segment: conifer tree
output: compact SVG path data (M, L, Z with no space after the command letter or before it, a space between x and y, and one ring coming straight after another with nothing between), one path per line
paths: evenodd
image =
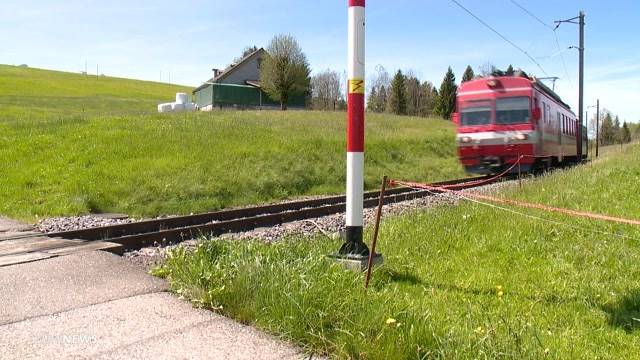
M615 135L614 139L614 143L617 142L622 142L621 135L621 128L619 119L618 115L616 115L614 123L614 131Z
M505 72L505 75L508 76L513 76L514 74L514 69L512 65L510 64Z
M436 109L438 114L445 119L449 119L455 108L456 95L457 91L457 86L455 82L455 76L450 66L446 73L440 88Z
M395 114L400 115L407 115L407 101L406 96L405 77L400 70L398 70L392 81L391 88L391 92L389 98L389 105L388 111Z
M376 87L372 87L367 102L367 110L373 112L378 112L377 108L378 96L376 89Z
M386 86L382 85L379 92L377 102L377 112L385 112L387 107L388 99Z
M466 68L462 78L462 82L464 82L472 80L475 76L474 72L471 66L469 64Z
M622 136L622 141L623 143L627 143L631 142L631 133L628 125L626 121L623 124L621 132L622 133L621 138Z
M600 133L601 145L610 145L615 143L616 134L611 113L607 112L602 122Z

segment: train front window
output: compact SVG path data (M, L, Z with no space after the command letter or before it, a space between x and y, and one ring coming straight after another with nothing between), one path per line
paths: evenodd
M473 101L469 102L465 102L462 104L462 108L460 112L460 116L461 126L469 126L486 125L491 123L491 113L492 111L490 102L486 101Z
M528 123L530 120L530 101L528 97L512 97L510 98L499 98L496 102L496 124L513 124Z

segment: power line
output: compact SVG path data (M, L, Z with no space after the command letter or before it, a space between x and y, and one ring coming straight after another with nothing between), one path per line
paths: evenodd
M477 16L457 1L455 0L450 0L455 4L465 11L483 25L500 37L508 43L528 57L547 77L548 75L546 72L535 58L533 57L526 51L517 45L492 27Z
M567 49L563 50L561 49L556 31L559 25L555 26L555 27L548 24L541 19L526 8L514 0L510 0L511 4L512 3L530 16L545 27L553 31L556 46L558 51L553 57L557 55L560 55L564 71L570 86L573 90L573 84L567 68L565 60L563 54Z
M510 0L511 2L537 21L544 26L552 30L554 30L554 28L550 25L546 23L538 17L528 10L514 0Z

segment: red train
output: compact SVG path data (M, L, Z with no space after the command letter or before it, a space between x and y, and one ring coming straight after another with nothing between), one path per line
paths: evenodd
M457 128L458 157L468 173L491 174L506 170L521 157L520 171L528 171L579 162L577 145L578 125L575 115L567 104L562 101L558 95L542 83L523 74L512 76L486 77L465 82L459 87L456 102L457 111L452 116ZM587 156L587 140L586 127L582 127L583 139L582 159ZM511 171L518 171L517 166Z

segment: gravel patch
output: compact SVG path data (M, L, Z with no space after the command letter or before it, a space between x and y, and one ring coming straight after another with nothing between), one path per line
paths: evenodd
M245 232L225 234L218 238L240 240L257 239L269 242L275 242L291 236L312 236L323 234L332 238L337 238L344 229L344 212L323 217L296 221L271 227L259 228ZM441 194L433 196L385 205L383 217L399 216L413 211L441 206L455 206L460 200L459 196L451 194ZM124 257L136 264L148 269L161 264L168 251L180 246L189 250L194 248L198 245L198 240L190 240L177 244L157 245L126 253ZM470 191L487 194L495 193L506 187L517 186L517 181L505 181L463 191ZM372 223L375 219L376 208L364 209L364 218L365 226Z
M136 219L128 218L111 218L98 215L83 215L85 216L63 217L56 217L39 220L35 226L38 231L45 233L65 231L75 230L88 228L122 224L137 221Z

